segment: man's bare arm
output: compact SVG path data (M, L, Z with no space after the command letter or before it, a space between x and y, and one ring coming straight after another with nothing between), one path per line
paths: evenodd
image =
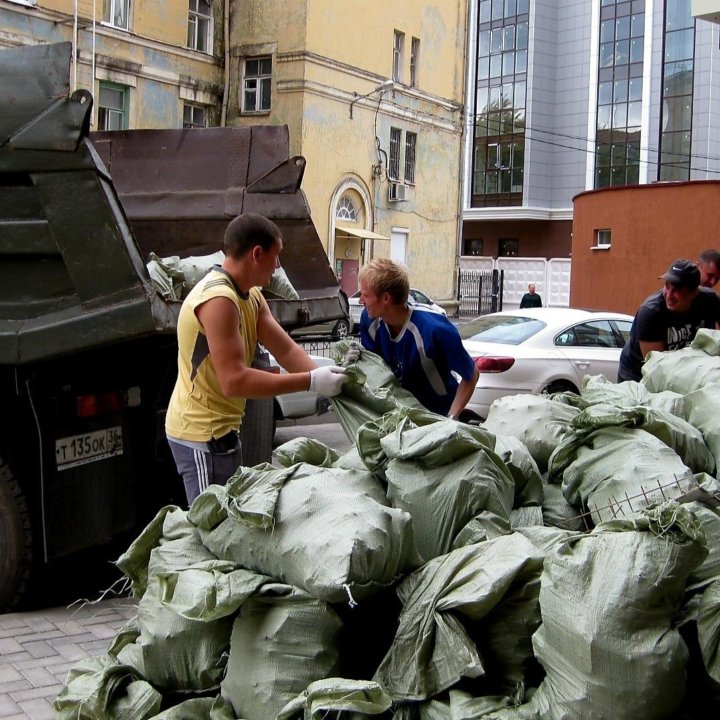
M243 342L239 327L239 318L237 308L228 298L216 297L205 302L195 311L207 337L210 355L221 389L229 397L262 398L272 397L276 395L308 389L310 382L309 371L315 367L311 360L305 371L279 375L245 366Z

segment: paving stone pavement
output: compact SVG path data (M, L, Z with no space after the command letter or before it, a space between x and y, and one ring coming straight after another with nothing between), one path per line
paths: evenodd
M68 670L78 661L103 654L118 631L136 612L136 601L128 598L113 598L90 604L0 615L0 720L44 720L57 717L51 704L65 683Z

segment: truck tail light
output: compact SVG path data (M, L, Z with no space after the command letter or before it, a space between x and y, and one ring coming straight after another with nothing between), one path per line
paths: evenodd
M121 391L110 391L101 393L81 395L76 397L76 409L78 417L84 418L120 412L126 408L139 405L139 388L129 388L127 392Z
M474 359L474 363L480 372L489 373L499 373L504 372L511 368L515 362L515 358L498 356L482 356Z

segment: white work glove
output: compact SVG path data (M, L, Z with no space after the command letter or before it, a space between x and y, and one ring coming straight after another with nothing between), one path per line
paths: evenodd
M346 369L338 366L323 366L310 371L310 381L309 390L327 397L332 397L337 395L341 392L342 386L347 380Z
M344 365L348 365L357 362L361 355L362 351L362 347L360 343L356 341L351 341L345 353L344 358Z

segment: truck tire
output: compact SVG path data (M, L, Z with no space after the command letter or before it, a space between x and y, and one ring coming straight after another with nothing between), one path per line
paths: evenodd
M32 567L32 535L30 517L23 492L11 469L4 460L0 457L0 612L9 612L17 606L25 591Z

